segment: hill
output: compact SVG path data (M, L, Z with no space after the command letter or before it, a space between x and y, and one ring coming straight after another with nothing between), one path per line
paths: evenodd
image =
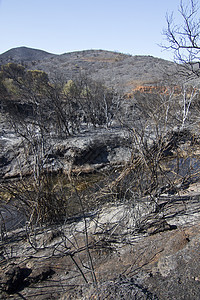
M18 47L9 50L0 55L0 62L4 64L11 61L16 62L22 63L35 61L35 60L39 61L53 56L55 55L42 50L34 49L26 47Z
M42 70L48 73L51 79L62 76L66 80L72 79L80 75L80 74L89 76L95 80L102 80L106 85L123 89L124 90L129 91L139 85L149 84L154 85L166 78L167 74L174 73L177 65L172 62L150 56L134 56L111 51L99 50L89 50L67 53L59 55L51 54L47 52L40 50L23 47L19 47L10 50L0 55L0 64L4 64L10 62L14 62L24 64L26 65L28 69L37 69Z

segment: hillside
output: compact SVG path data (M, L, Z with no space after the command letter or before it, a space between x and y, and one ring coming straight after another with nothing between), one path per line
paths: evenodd
M127 91L140 85L147 84L153 85L160 81L165 80L167 75L174 73L176 69L176 65L172 62L150 56L133 56L115 52L100 50L88 50L62 54L58 55L51 54L40 50L23 47L19 47L10 50L0 55L0 64L5 64L9 62L13 62L25 64L30 69L38 69L47 72L52 79L61 75L62 75L65 80L71 79L80 75L80 74L89 76L95 80L102 80L106 85L123 89Z

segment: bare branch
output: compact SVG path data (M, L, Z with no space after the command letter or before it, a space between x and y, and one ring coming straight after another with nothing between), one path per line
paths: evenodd
M175 61L184 65L194 74L198 77L200 76L200 70L199 66L200 56L200 20L198 15L199 9L198 4L197 6L197 1L190 0L188 5L184 4L182 0L180 3L179 9L178 11L181 17L182 22L180 24L176 24L173 13L166 16L167 28L163 32L163 36L164 34L166 40L166 44L161 46L165 49L173 51Z

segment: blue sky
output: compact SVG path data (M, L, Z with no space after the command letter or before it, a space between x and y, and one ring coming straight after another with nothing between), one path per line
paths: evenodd
M134 55L150 55L167 59L173 59L172 53L164 51L157 45L165 41L161 33L166 25L165 17L167 12L169 13L173 11L177 12L180 0L85 0L0 0L0 54L14 47L25 46L44 50L48 52L59 54L74 51L89 49L102 49L106 50L117 51Z

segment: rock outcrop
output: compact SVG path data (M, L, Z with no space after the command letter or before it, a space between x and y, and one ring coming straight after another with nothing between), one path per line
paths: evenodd
M51 145L49 147L50 149L47 154L45 168L54 172L63 172L67 174L70 172L91 172L107 166L124 164L130 160L131 154L131 140L127 131L125 130L116 128L108 129L99 128L99 129L92 130L74 137L70 137L64 140L53 139L50 141ZM21 173L22 175L30 174L30 167L32 164L31 155L28 161L24 154L24 144L21 143L21 139L16 137L15 133L6 131L0 137L1 146L0 163L0 170L2 178L19 177Z

